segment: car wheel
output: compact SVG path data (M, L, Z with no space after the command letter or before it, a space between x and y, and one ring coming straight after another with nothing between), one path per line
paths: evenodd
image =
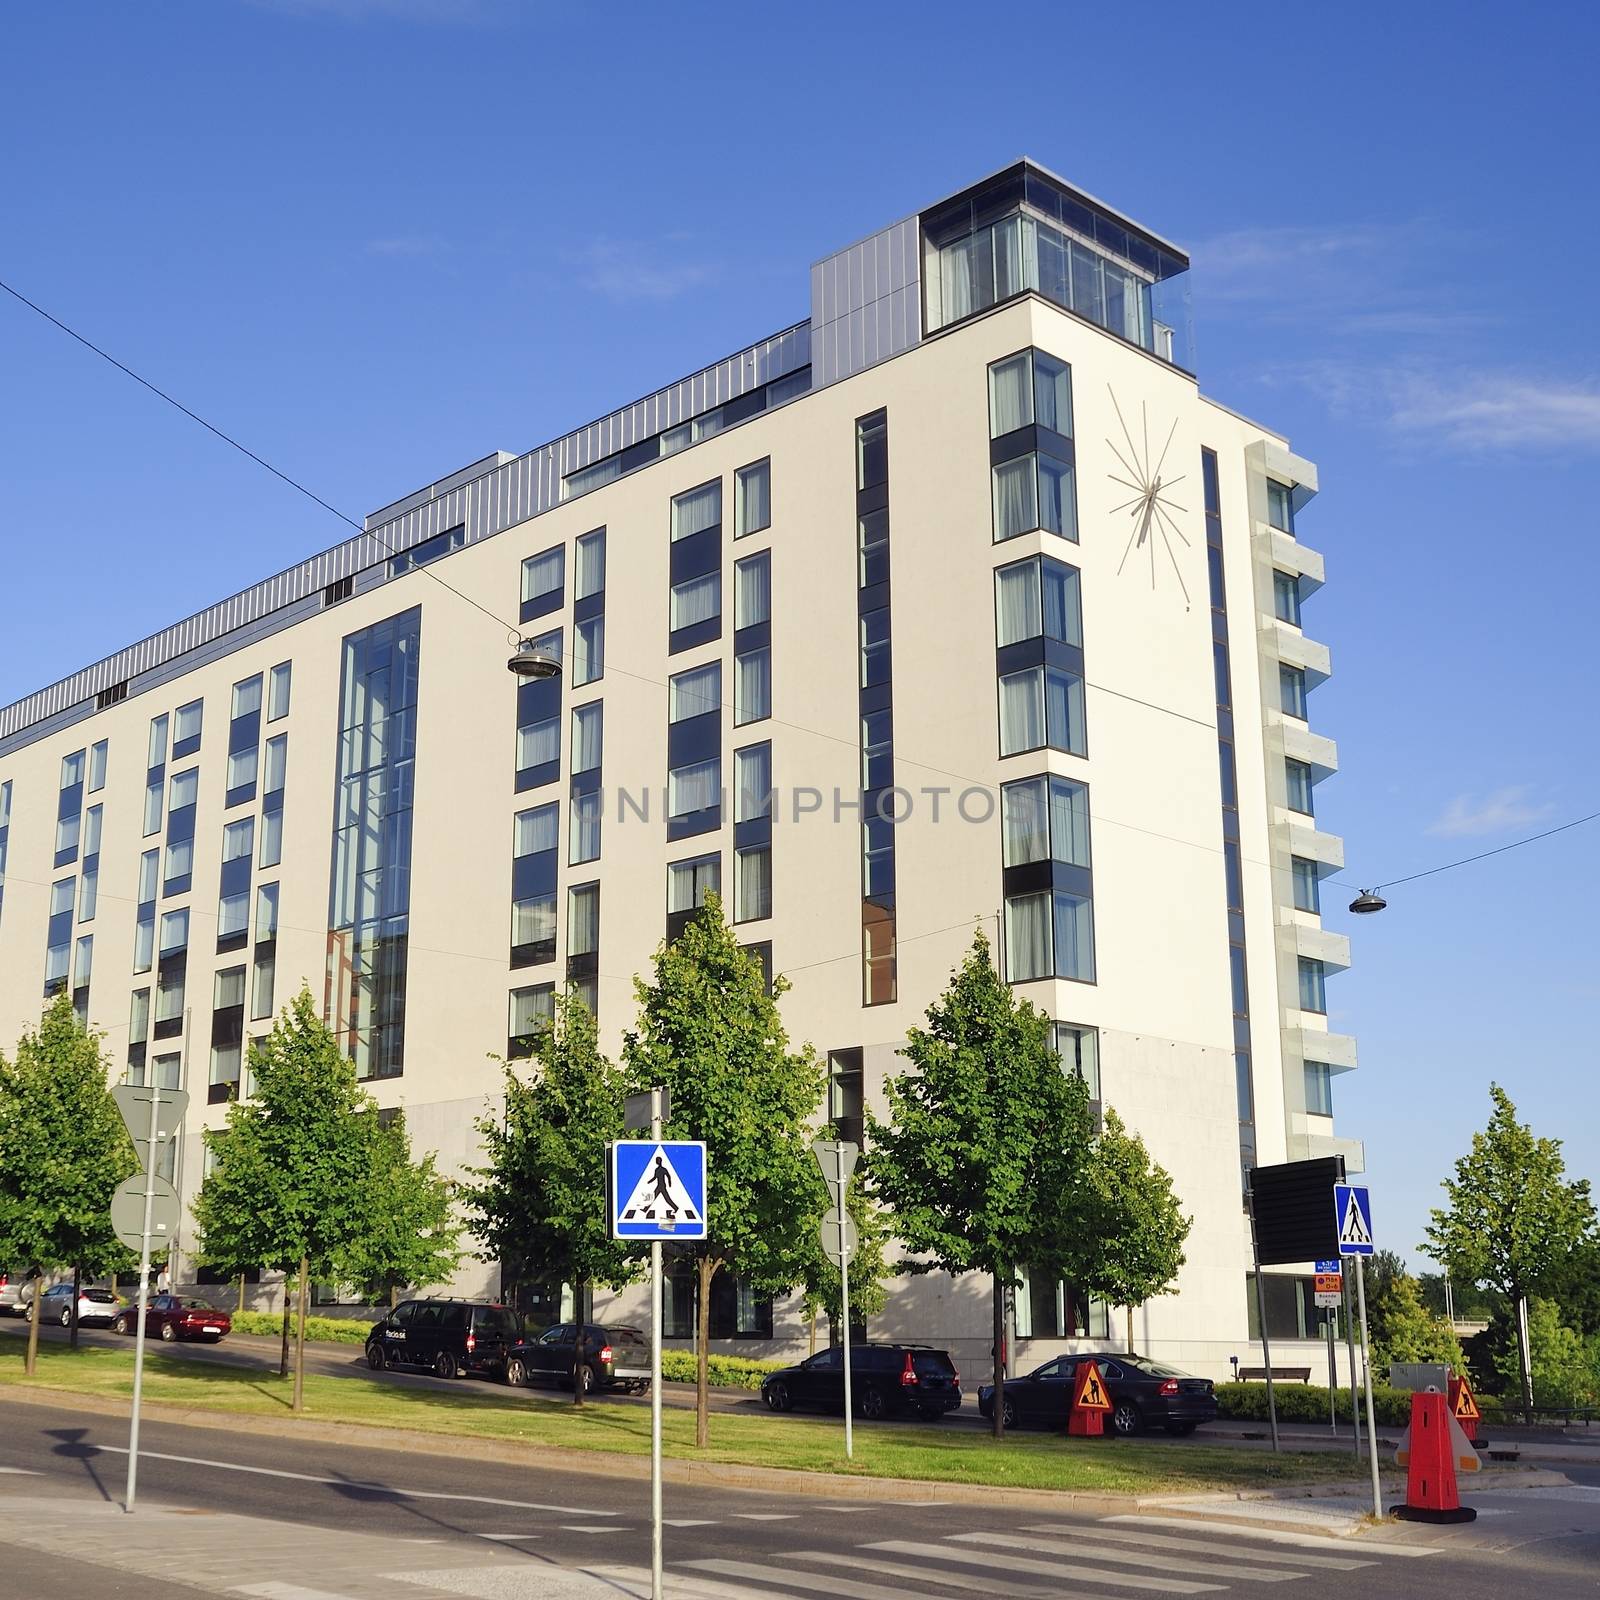
M377 1343L367 1346L366 1355L369 1368L374 1371L383 1371L387 1364L385 1351L383 1346Z
M126 1336L132 1332L130 1320L126 1316L118 1315L112 1323L112 1330L115 1334Z
M160 1336L164 1342L175 1342L178 1336L175 1324L168 1322L161 1325Z
M866 1420L874 1421L883 1419L887 1413L887 1403L882 1390L873 1384L863 1390L858 1404L861 1416Z
M1140 1432L1143 1424L1141 1416L1136 1405L1130 1400L1125 1399L1117 1402L1112 1415L1112 1426L1116 1435L1125 1438L1130 1437Z
M780 1381L770 1383L765 1392L765 1398L769 1408L776 1413L790 1412L793 1408L793 1400L787 1385Z
M524 1362L519 1358L510 1358L506 1364L505 1377L508 1385L514 1387L522 1387L526 1385L527 1379L527 1370Z
M595 1376L592 1368L585 1364L577 1369L574 1375L574 1380L580 1394L585 1396L589 1395L595 1386Z
M458 1365L452 1353L442 1350L437 1353L433 1366L435 1374L442 1379L452 1379L458 1376Z
M1014 1403L1009 1397L1004 1400L1002 1409L1003 1413L1003 1427L1007 1430L1017 1427L1017 1415Z
M71 1310L70 1306L63 1309L60 1320L60 1325L65 1328L69 1328L71 1324Z

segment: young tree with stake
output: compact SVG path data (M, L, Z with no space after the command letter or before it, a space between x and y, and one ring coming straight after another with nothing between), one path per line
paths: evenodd
M995 1437L1004 1433L1004 1293L1026 1266L1075 1282L1084 1281L1092 1264L1092 1120L1086 1087L1077 1076L1063 1071L1045 1015L1017 996L994 970L987 941L981 931L941 997L928 1009L926 1029L912 1028L904 1053L914 1070L886 1082L889 1120L882 1124L868 1112L868 1182L871 1193L892 1213L892 1228L910 1253L900 1272L984 1273L992 1285Z
M672 1100L666 1138L699 1139L707 1144L708 1194L707 1239L675 1247L696 1264L698 1304L696 1442L702 1449L709 1443L709 1332L712 1282L720 1270L741 1274L769 1293L789 1288L805 1277L821 1189L807 1126L819 1106L825 1080L811 1047L791 1051L776 1002L788 985L780 976L768 995L760 965L736 942L717 895L709 892L704 906L678 938L657 949L652 982L637 980L638 1028L625 1035L624 1058L633 1088L666 1087Z

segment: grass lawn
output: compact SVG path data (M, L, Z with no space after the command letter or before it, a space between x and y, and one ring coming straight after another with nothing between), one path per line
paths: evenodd
M1249 1487L1350 1477L1366 1470L1342 1453L1288 1452L1278 1456L1234 1445L1198 1446L1159 1438L1144 1442L1069 1440L1054 1434L1018 1433L997 1446L988 1434L930 1424L858 1424L855 1460L843 1459L841 1422L835 1419L712 1414L710 1450L695 1451L693 1411L670 1408L664 1418L665 1451L670 1457L856 1475L1044 1489L1135 1493ZM305 1384L306 1414L318 1420L401 1427L464 1438L479 1437L617 1454L648 1452L648 1409L592 1401L579 1410L566 1398L551 1399L465 1380L454 1393L307 1374ZM260 1371L214 1367L155 1352L146 1355L145 1396L154 1400L234 1414L285 1416L290 1412L291 1381ZM37 1377L23 1379L21 1352L0 1357L0 1385L127 1397L132 1391L132 1354L126 1350L41 1347Z

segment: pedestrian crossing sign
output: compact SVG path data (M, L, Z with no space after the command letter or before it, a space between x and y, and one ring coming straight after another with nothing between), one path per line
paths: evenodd
M1112 1408L1104 1382L1097 1364L1091 1360L1081 1364L1078 1370L1078 1378L1072 1406L1080 1410L1109 1412Z
M1371 1218L1369 1191L1364 1187L1336 1183L1333 1194L1339 1256L1370 1256L1376 1253Z
M707 1166L705 1143L697 1141L616 1140L611 1146L609 1197L611 1235L619 1240L704 1240L707 1236L706 1204Z

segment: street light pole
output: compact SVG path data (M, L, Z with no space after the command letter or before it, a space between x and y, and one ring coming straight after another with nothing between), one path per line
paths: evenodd
M131 1513L135 1507L143 1373L151 1259L151 1239L155 1184L156 1151L158 1146L161 1091L153 1070L149 1073L150 1091L149 1155L145 1179L140 1266L138 1287L135 1355L125 1502L125 1511Z
M662 1393L663 1254L661 1241L653 1240L650 1246L652 1316L651 1325L651 1600L663 1600ZM661 1090L651 1090L651 1138L659 1144L662 1135Z

